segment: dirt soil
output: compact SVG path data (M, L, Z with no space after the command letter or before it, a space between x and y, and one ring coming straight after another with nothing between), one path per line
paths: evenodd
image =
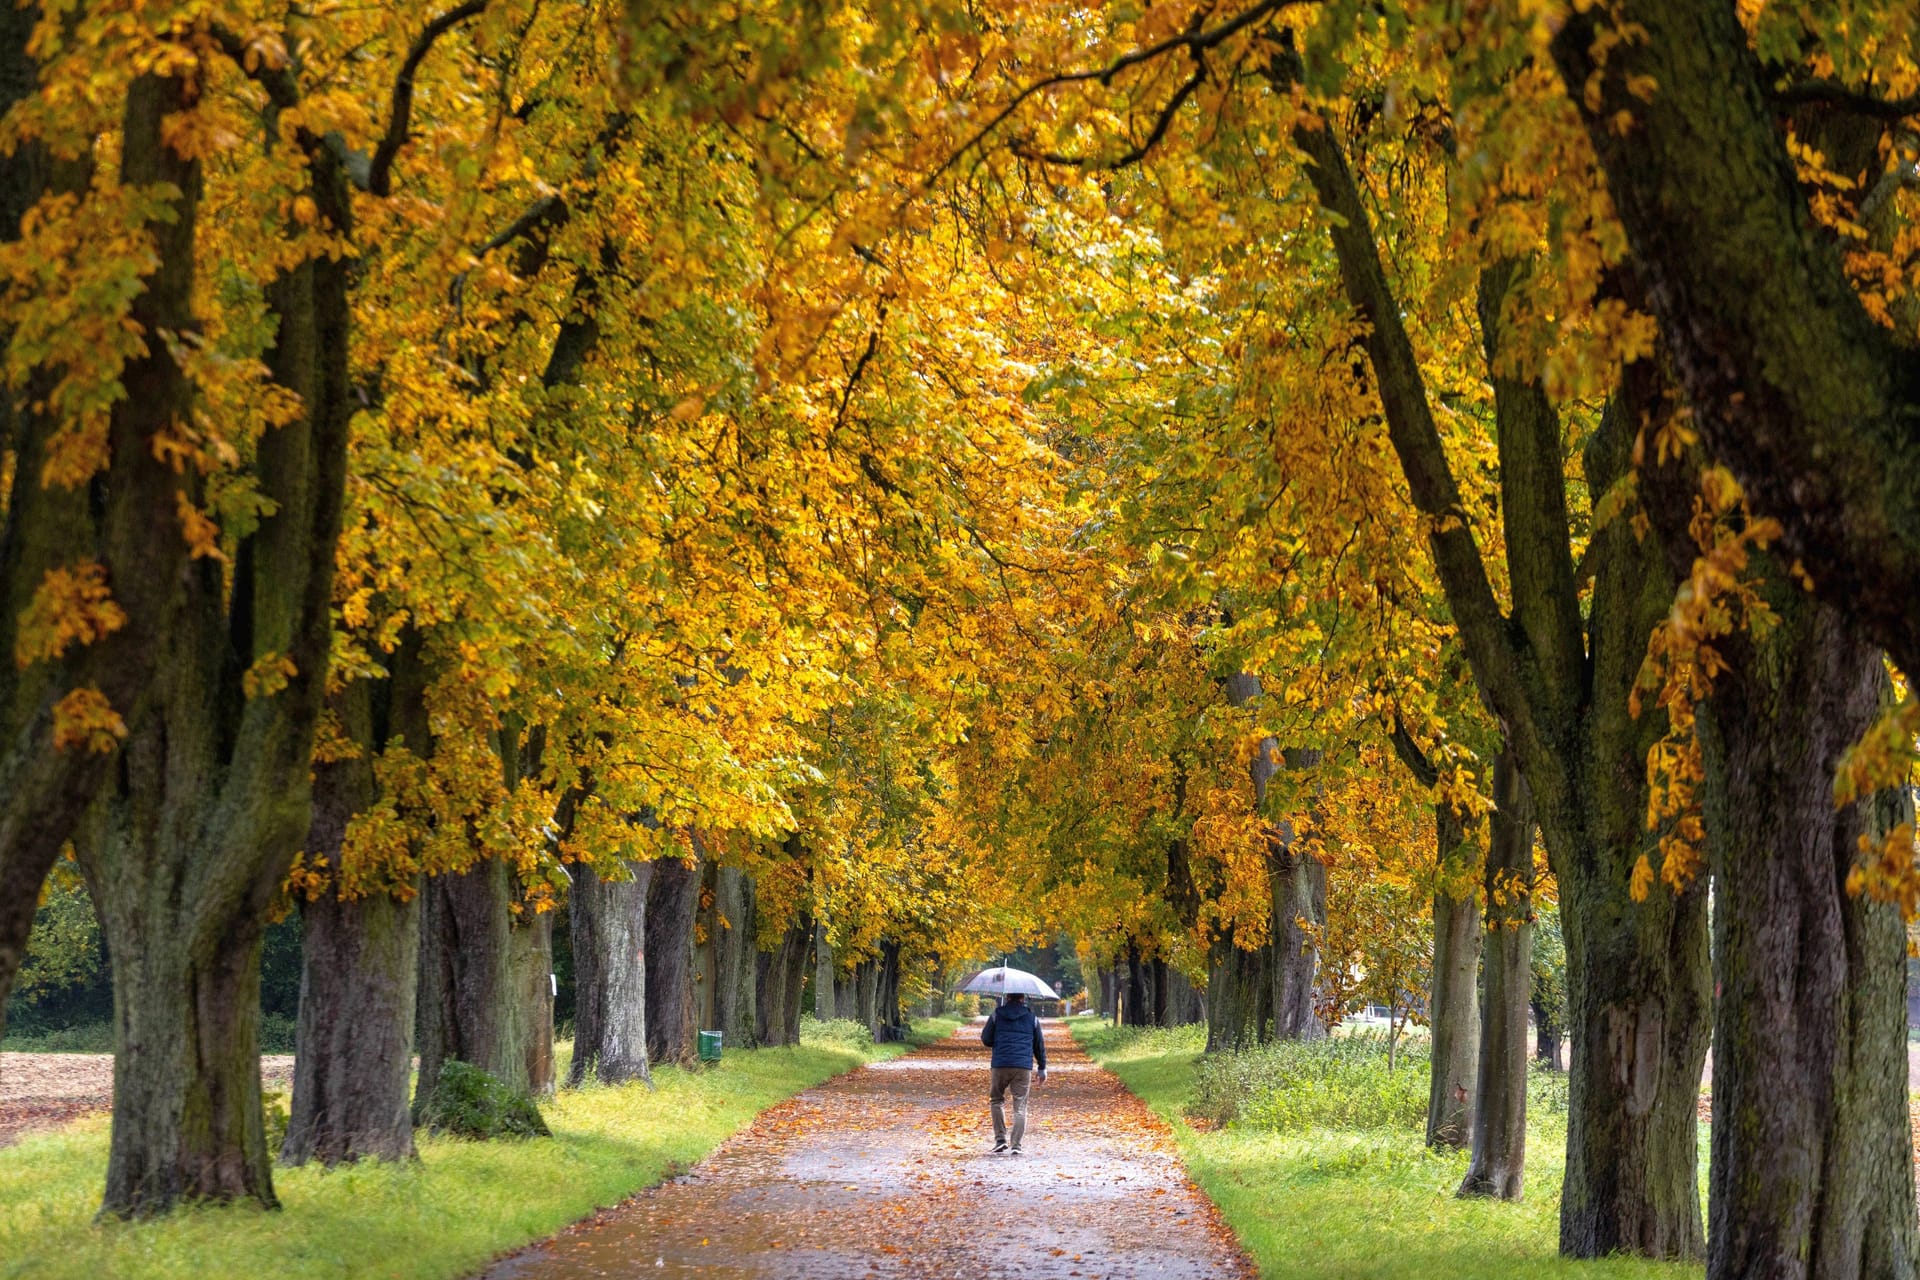
M27 1133L56 1128L86 1114L111 1109L113 1060L109 1054L29 1053L0 1052L0 1148L10 1145ZM292 1055L269 1055L262 1058L262 1084L270 1091L290 1091L293 1065Z
M979 1277L985 1280L1123 1279L1234 1280L1255 1274L1211 1204L1186 1177L1166 1128L1109 1073L1093 1065L1058 1022L1046 1023L1051 1070L1046 1084L1034 1086L1024 1155L992 1155L985 1054L975 1024L946 1041L838 1078L772 1109L689 1172L496 1264L481 1280L574 1280L618 1276L847 1280L860 1277Z

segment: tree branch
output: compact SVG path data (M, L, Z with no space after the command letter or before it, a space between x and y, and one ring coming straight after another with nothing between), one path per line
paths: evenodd
M946 172L985 141L1034 96L1066 85L1095 82L1108 86L1121 72L1183 49L1197 57L1299 0L1261 0L1245 11L1213 28L1204 27L1204 14L1196 16L1196 22L1185 31L1119 57L1101 67L1058 73L1035 81L1023 88L926 176L921 189L930 189ZM1157 132L1164 135L1164 124Z
M1523 274L1519 263L1505 259L1482 270L1477 300L1488 374L1494 390L1502 508L1514 619L1519 625L1541 676L1537 695L1555 704L1541 713L1554 718L1574 716L1582 687L1585 658L1580 603L1570 545L1561 420L1538 377L1521 377L1503 369L1509 327L1505 320L1505 301L1512 286Z
M1897 122L1920 113L1920 92L1897 99L1881 99L1833 80L1817 79L1793 83L1768 91L1766 96L1776 107L1823 106L1848 114L1890 122Z
M1431 523L1428 543L1478 684L1499 715L1513 725L1534 726L1533 710L1506 621L1495 598L1432 413L1424 379L1383 266L1366 212L1342 148L1323 118L1303 117L1293 128L1293 142L1310 159L1308 174L1331 223L1329 227L1348 301L1369 327L1366 345L1393 446L1416 507ZM1285 34L1267 74L1276 92L1289 95L1301 78L1301 63Z
M387 127L373 154L366 177L365 189L376 196L391 195L391 167L399 152L409 138L414 91L414 78L420 65L439 38L454 27L484 11L490 0L466 0L461 4L429 22L411 44L394 82Z

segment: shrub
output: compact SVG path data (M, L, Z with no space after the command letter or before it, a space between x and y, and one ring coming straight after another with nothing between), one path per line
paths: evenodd
M852 1019L821 1020L807 1015L800 1020L800 1040L803 1045L843 1048L858 1051L870 1049L875 1045L872 1030L863 1023Z
M297 1022L295 1018L275 1013L262 1013L258 1031L259 1051L264 1054L290 1054L296 1051Z
M10 1022L3 1049L10 1052L59 1053L111 1053L114 1048L114 1030L110 1020L63 1027L48 1027L30 1023L17 1027Z
M511 1137L552 1136L535 1102L478 1067L455 1059L444 1062L437 1083L422 1108L419 1123L431 1132L478 1140Z
M1189 1111L1218 1123L1272 1131L1317 1127L1353 1130L1417 1128L1424 1124L1428 1099L1428 1044L1422 1037L1402 1042L1392 1071L1388 1071L1388 1045L1385 1036L1361 1034L1316 1041L1277 1043L1235 1053L1214 1054L1202 1059L1196 1071L1196 1095Z

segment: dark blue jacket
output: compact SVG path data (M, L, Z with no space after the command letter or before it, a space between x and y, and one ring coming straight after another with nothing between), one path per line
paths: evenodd
M1039 1022L1025 1002L1009 1002L1001 1005L989 1018L983 1028L981 1039L983 1044L992 1048L991 1068L1032 1069L1036 1061L1040 1070L1046 1070L1046 1050Z

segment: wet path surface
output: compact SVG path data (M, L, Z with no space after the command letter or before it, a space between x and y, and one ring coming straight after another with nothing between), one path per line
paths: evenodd
M855 1280L862 1277L983 1277L1001 1280L1246 1277L1253 1274L1209 1203L1188 1180L1163 1125L1109 1073L1091 1064L1058 1022L1047 1022L1050 1076L1033 1090L1025 1155L992 1155L985 1051L977 1042L979 1024L961 1028L956 1037L826 1083L771 1109L685 1176L649 1190L489 1269L482 1280L595 1280L625 1277L750 1277L789 1280Z

